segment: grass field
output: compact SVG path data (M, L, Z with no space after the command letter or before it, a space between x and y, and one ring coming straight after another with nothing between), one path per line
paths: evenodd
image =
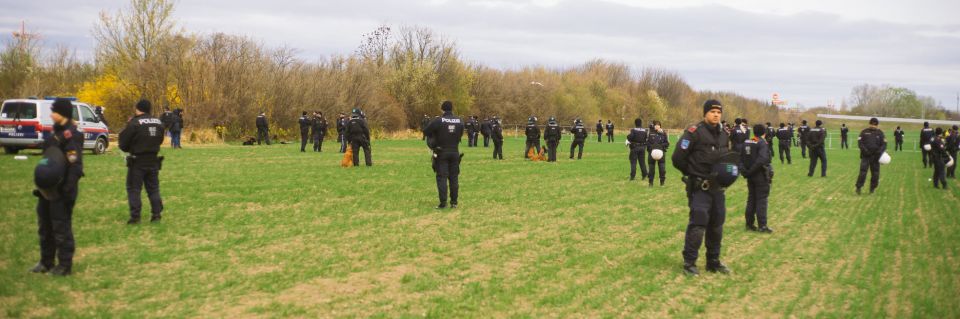
M952 179L949 192L933 188L916 152L893 153L893 163L883 167L878 194L858 196L853 191L858 168L857 150L830 150L828 178L806 178L807 164L794 149L794 165L775 164L776 175L770 201L770 236L745 231L743 215L747 184L740 179L727 193L727 219L722 258L734 274L688 278L681 274L681 246L688 213L679 174L669 166L666 187L647 188L645 182L628 182L627 154L620 135L616 144L588 140L583 161L569 161L563 151L557 164L521 161L522 140L507 140L504 161L489 160L490 148L463 148L460 209L435 211L436 190L425 147L417 140L374 142L374 168L341 168L331 141L323 154L299 153L296 146L191 146L179 151L164 150L167 159L161 176L165 218L161 224L124 225L128 216L124 185L125 169L118 153L85 157L86 171L73 219L78 249L72 278L55 278L26 272L39 259L31 172L39 156L17 162L9 155L0 156L0 317L698 317L960 317L960 222L960 185Z

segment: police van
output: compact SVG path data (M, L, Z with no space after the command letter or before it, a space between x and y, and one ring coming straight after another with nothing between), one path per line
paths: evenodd
M50 116L54 98L46 99L15 99L5 100L0 108L0 144L7 154L15 154L23 149L40 149L43 140L53 132L53 122ZM102 154L106 152L109 142L107 126L97 117L90 106L72 99L73 109L73 117L79 131L84 134L84 149L92 150L94 154Z

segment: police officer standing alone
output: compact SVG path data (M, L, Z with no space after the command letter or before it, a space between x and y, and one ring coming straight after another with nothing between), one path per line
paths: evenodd
M71 275L75 244L72 228L72 213L78 197L78 187L79 179L84 176L82 156L83 146L83 134L78 131L76 124L72 119L75 108L68 99L56 99L52 106L50 115L54 124L53 131L43 142L44 153L55 152L59 160L46 163L56 170L54 181L48 185L41 185L42 176L35 176L38 187L48 187L53 191L34 191L34 195L38 197L37 207L40 260L30 271L34 273L49 273L56 276L66 276ZM56 259L60 262L55 265Z
M328 124L324 117L322 112L316 111L318 112L314 112L314 119L312 120L311 131L312 129L311 135L313 146L313 150L316 152L322 152L322 144L324 140L326 133Z
M559 144L561 137L562 132L557 122L555 117L549 117L548 124L544 130L544 140L547 146L548 159L546 160L549 162L556 162L556 158L557 148Z
M657 169L659 169L659 178L660 186L663 186L665 182L665 156L670 144L666 132L663 130L659 121L653 121L648 137L648 160L649 170L648 175L649 186L653 186L654 175ZM662 153L661 159L657 160L653 158L652 154L654 150L660 150Z
M307 112L303 111L301 116L298 120L300 130L301 140L301 152L305 152L305 148L307 144L308 140L310 136L310 131L312 124L312 120L307 116Z
M264 139L266 144L270 146L269 128L267 119L264 112L262 112L256 117L257 137L257 142L259 146Z
M429 146L433 152L437 187L439 195L439 205L435 208L442 209L447 207L448 183L449 189L450 208L456 208L458 204L458 194L459 186L458 179L461 156L458 149L459 144L464 131L464 125L461 120L452 113L453 105L451 101L444 101L441 106L443 113L441 117L432 121L424 131Z
M748 197L745 212L746 226L748 230L757 231L765 233L773 233L771 229L767 227L767 217L768 199L771 187L772 175L771 159L768 152L769 147L764 137L766 129L761 125L756 125L753 129L754 137L744 142L741 154L742 166L741 170L742 174L747 181L748 191ZM757 226L753 225L756 219Z
M848 141L848 137L849 129L845 125L843 122L840 130L841 136L841 149L849 149Z
M495 159L503 160L503 153L502 149L503 143L503 138L502 127L498 116L494 116L490 124L490 128L494 146L493 157Z
M689 211L689 220L686 232L683 253L684 264L683 268L686 274L694 276L699 275L696 262L701 244L706 238L706 269L711 272L730 273L729 269L720 261L721 246L725 216L725 188L734 182L737 177L736 163L739 159L738 153L728 151L728 135L719 124L722 116L722 104L716 100L707 100L703 106L704 120L685 131L680 140L678 149L672 154L672 163L685 177Z
M603 131L603 127L602 120L598 120L597 124L596 125L596 130L598 141L598 142L602 142Z
M578 118L575 122L573 128L571 128L571 133L573 136L573 140L570 147L570 159L574 159L574 150L579 147L577 154L577 158L578 160L582 158L583 149L585 140L588 135L588 131L584 128L582 120Z
M529 152L531 148L536 152L540 152L540 130L536 123L536 117L532 116L528 118L528 123L525 129L526 142L524 154L524 158L529 158Z
M902 151L904 132L900 127L898 125L894 133L895 139L895 151Z
M159 185L159 173L162 165L163 157L157 155L163 140L163 127L160 120L150 116L150 101L142 100L136 104L135 116L129 120L126 127L120 134L118 140L119 146L122 151L129 153L127 157L127 165L128 169L126 183L126 187L130 212L130 218L127 223L131 225L140 223L141 215L141 189L145 187L151 206L151 223L160 221L163 208Z
M803 135L803 142L810 151L810 164L808 172L808 177L812 177L818 161L820 161L821 169L821 177L826 177L827 161L824 146L826 131L822 127L822 121L817 119L815 128L808 128L807 133Z
M605 128L607 137L608 137L608 142L613 142L614 140L614 124L610 121L612 120L608 120L608 121Z
M858 147L860 150L860 168L858 177L856 183L856 193L861 195L861 190L865 183L868 167L871 175L870 186L870 192L872 195L879 184L880 174L880 165L879 160L886 149L886 141L883 131L878 128L879 122L877 118L871 118L869 121L870 126L862 131L858 137Z
M955 178L955 175L958 150L960 150L960 132L958 132L958 125L953 125L951 130L950 130L946 139L946 149L948 153L954 161L956 163L952 166L947 168L946 177L949 178Z
M362 116L362 111L358 108L354 108L349 122L347 122L345 130L345 137L350 143L353 154L353 166L359 166L359 153L362 148L364 152L365 163L367 167L372 166L372 159L370 141L370 132L366 120Z
M786 154L786 160L787 164L791 164L791 156L790 154L791 142L793 135L790 129L786 128L784 123L780 123L780 127L777 132L778 144L778 150L780 159L782 165L784 162L784 154Z
M929 126L929 122L923 122L923 128L920 133L920 139L919 143L923 162L924 168L928 168L928 163L930 156L930 151L927 151L925 146L931 144L934 138L934 131ZM930 162L930 167L933 167L932 162Z
M635 127L631 129L630 133L628 134L626 142L629 149L630 175L630 180L633 181L636 175L636 169L638 163L641 170L641 179L647 179L647 170L645 158L647 147L648 131L642 127L642 119L638 118L634 120Z

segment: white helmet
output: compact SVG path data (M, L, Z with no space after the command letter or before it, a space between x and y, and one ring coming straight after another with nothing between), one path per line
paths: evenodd
M885 165L890 163L891 161L891 156L886 152L885 152L880 156L879 161L879 163Z
M651 158L653 158L655 160L659 160L663 158L664 154L662 150L658 149L655 149L651 151Z
M952 157L948 157L951 159L947 162L949 163L946 163L946 167L951 167L955 164L954 160L956 160Z
M926 151L930 151L932 148L930 144L925 144L924 146L923 144L923 149Z

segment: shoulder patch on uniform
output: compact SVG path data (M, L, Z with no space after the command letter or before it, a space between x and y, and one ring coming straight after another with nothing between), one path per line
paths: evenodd
M688 128L688 132L693 133L697 130L697 127L695 126L690 126L692 127Z
M73 135L71 130L67 129L69 130L65 130L63 134L66 139L71 139Z
M686 139L682 139L680 144L680 148L685 150L689 147L690 141L691 140Z

